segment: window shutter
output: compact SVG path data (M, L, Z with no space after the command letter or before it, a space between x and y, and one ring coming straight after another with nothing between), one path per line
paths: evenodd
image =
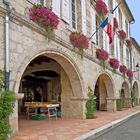
M85 0L81 0L81 6L82 12L81 10L82 15L81 13L82 17L82 30L83 34L87 35L85 34L87 33L86 24L86 4Z
M70 22L70 0L62 0L62 19L69 24Z
M59 16L57 17L60 17L60 0L52 0L52 9L55 14Z
M120 62L120 44L118 36L117 38L116 42L117 41L118 53L118 59Z
M106 34L104 30L103 31L103 49L106 50Z
M126 45L124 43L123 48L123 64L126 65Z
M126 31L125 24L125 17L122 13L122 28L125 32Z
M116 50L117 45L116 47L117 38L115 33L114 40L114 56L116 59L117 56L117 52L116 54L117 48Z
M95 10L91 7L91 35L93 35L93 34L96 30L96 14ZM92 41L95 43L96 43L96 35L95 33L91 40Z

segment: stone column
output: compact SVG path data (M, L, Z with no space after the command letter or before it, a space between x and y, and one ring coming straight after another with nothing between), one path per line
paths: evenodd
M117 110L116 107L116 98L108 98L106 99L107 101L107 111L113 112Z
M131 108L131 98L125 98L124 101L124 108Z

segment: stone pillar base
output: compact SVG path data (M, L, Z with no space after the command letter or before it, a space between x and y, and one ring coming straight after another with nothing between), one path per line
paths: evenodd
M125 98L124 101L124 108L131 108L132 107L131 102L131 98Z
M116 98L107 98L107 111L113 112L117 110L116 107Z

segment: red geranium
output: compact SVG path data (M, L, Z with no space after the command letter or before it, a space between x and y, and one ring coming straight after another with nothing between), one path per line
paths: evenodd
M124 30L119 30L121 31L118 31L120 37L123 41L126 37L126 34Z
M129 78L133 78L133 71L129 69L128 68L127 75Z
M121 73L125 73L123 74L127 73L127 67L123 65L121 65L119 69Z
M115 58L114 58L110 59L109 63L110 61L110 66L115 69L118 69L119 67L119 60Z
M131 39L128 39L126 40L127 46L131 47L132 45L133 44Z
M57 29L59 23L59 19L57 15L49 9L45 7L44 7L41 5L34 5L33 7L29 9L29 15L30 19L46 29L48 39L49 37L49 40L51 36L50 36L54 29Z
M83 49L88 49L89 45L89 38L87 38L84 34L76 32L72 32L69 37L70 39L70 41L74 48L78 48L82 57L83 57Z
M108 52L104 51L106 50L101 49L97 49L96 52L97 58L101 60L107 60L108 58Z
M104 17L108 12L107 5L105 4L106 3L101 0L98 0L96 3L96 8L97 12L101 15L99 16L103 16Z

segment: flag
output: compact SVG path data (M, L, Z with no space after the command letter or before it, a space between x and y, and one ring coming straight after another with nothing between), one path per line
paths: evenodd
M102 29L105 28L105 27L108 23L108 16L101 24L100 26Z
M111 44L113 40L113 30L114 22L114 18L112 13L111 12L108 18L109 20L107 21L109 21L107 25L107 33L109 37L109 44Z

